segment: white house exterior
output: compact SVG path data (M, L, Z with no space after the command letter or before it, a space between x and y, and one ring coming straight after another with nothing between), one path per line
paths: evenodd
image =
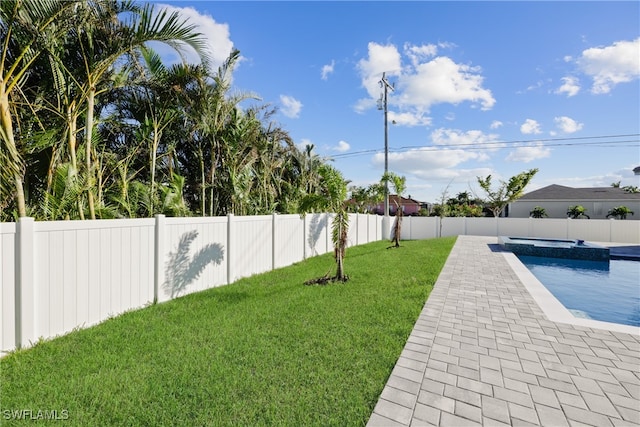
M544 208L549 218L566 218L569 207L579 205L584 207L588 216L593 219L605 219L611 208L622 206L627 206L635 215L629 215L626 219L640 219L640 193L625 192L622 188L610 187L575 188L558 185L550 185L526 194L516 201L509 205L508 217L525 218L530 216L530 212L537 206Z

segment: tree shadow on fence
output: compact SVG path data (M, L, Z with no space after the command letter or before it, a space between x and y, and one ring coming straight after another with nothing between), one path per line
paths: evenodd
M218 266L222 263L224 256L224 249L222 245L218 243L214 243L208 244L200 249L192 256L190 256L190 249L191 245L198 235L196 229L183 234L180 238L176 252L170 252L168 261L165 268L165 281L162 288L173 298L183 292L191 283L197 279L208 264L213 263Z
M312 251L312 256L318 255L318 251L316 250L316 246L324 228L326 227L326 216L323 218L321 215L315 214L311 216L311 220L309 224L309 234L307 240L309 246Z

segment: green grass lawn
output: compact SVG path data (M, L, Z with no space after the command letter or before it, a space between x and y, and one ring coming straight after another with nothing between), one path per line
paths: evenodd
M151 425L232 425L350 426L365 425L423 306L456 239L446 238L403 242L401 249L386 249L390 242L377 242L348 249L344 267L351 280L324 286L303 286L304 281L321 276L334 267L332 256L325 255L237 282L125 314L88 329L76 331L56 339L39 343L33 348L13 353L0 360L0 425L10 424L10 410L51 411L67 416L66 425Z

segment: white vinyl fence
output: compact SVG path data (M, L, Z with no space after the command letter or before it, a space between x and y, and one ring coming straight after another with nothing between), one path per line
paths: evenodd
M0 350L4 352L29 345L41 337L48 338L67 333L78 327L87 327L129 310L140 308L155 301L162 302L187 294L230 283L240 278L282 267L331 250L331 214L275 215L263 216L239 216L192 218L169 218L159 215L153 219L36 222L31 218L23 218L17 223L0 223ZM373 215L351 214L348 245L362 244L381 239L381 217Z
M0 223L0 350L4 352L29 345L41 338L49 338L69 332L75 328L91 326L128 310L140 308L155 301L160 302L198 291L231 283L240 278L282 267L331 250L331 214L275 215L263 216L239 216L192 218L170 218L159 215L153 219L36 222L31 218L23 218L17 223ZM402 225L402 239L412 240L459 235L512 236L581 239L590 241L640 244L640 221L503 218L462 218L404 217ZM383 231L382 216L351 214L348 241L350 246L388 238Z
M439 217L404 217L402 222L401 239L413 240L462 235L497 236L530 237L564 239L580 239L593 242L614 242L636 244L640 244L640 220L570 219L503 218L446 217L441 220Z

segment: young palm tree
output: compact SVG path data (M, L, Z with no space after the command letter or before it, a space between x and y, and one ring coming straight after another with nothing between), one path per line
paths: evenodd
M577 206L569 206L569 207L566 213L569 218L574 219L578 219L584 217L588 219L590 219L589 215L586 214L586 210L587 211L584 207L580 205L575 205Z
M533 218L539 218L537 219L548 217L548 214L547 214L545 209L539 206L535 206L531 212L530 210L530 216Z
M634 212L629 209L628 207L624 206L620 206L610 209L606 217L608 218L611 217L618 218L622 220L626 219L628 214L634 215Z
M406 188L406 179L403 175L402 177L392 172L387 172L382 176L381 183L390 183L394 192L395 192L397 198L395 202L396 206L396 217L393 228L393 247L400 247L399 243L401 238L401 226L403 214L403 207L401 203L403 194Z
M320 211L336 212L332 224L332 240L334 248L334 256L336 264L336 272L335 276L331 278L326 276L321 278L308 281L307 284L318 283L322 284L332 281L337 281L344 282L348 280L348 276L344 273L344 259L346 252L348 230L349 228L349 216L344 202L347 195L347 183L340 172L330 165L323 164L319 169L319 173L321 177L321 192L305 196L301 204L301 213Z

